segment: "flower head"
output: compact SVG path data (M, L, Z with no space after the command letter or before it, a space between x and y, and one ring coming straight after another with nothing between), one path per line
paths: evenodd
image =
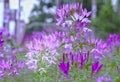
M82 4L78 3L74 3L72 4L65 4L62 6L61 7L61 8L57 10L57 20L56 18L57 22L57 25L64 27L72 28L71 27L73 23L75 26L76 27L80 27L78 28L83 27L84 27L88 25L88 23L92 22L87 18L90 16L91 12L87 12L87 10L82 8Z
M59 54L58 55L57 48L59 47L60 43L60 41L59 41L57 36L56 33L52 33L48 34L43 32L35 32L37 33L33 33L32 39L33 38L28 44L26 44L27 49L28 47L28 53L26 55L27 60L26 63L28 67L28 69L34 70L35 71L41 68L47 67L51 65L52 64L56 64L55 61L56 63L56 58ZM42 63L39 65L38 67L39 62L40 63ZM42 64L47 64L48 65L43 65ZM42 65L42 66L39 66L41 65Z
M62 72L67 76L68 76L70 65L70 63L68 62L66 63L63 61L59 63L59 67Z
M15 55L10 55L8 56L3 57L5 58L0 59L0 78L3 78L7 76L7 77L12 76L14 77L15 76L19 75L20 70L23 68L24 68L25 65L24 62L21 61L19 62L18 63Z
M107 43L101 40L97 40L94 47L91 51L92 55L93 53L93 58L97 60L100 60L106 57L108 53L109 55L111 52Z
M96 73L96 74L102 69L103 65L104 64L99 64L98 60L97 62L96 60L92 65L92 69L91 67L92 70L91 77L95 75L93 74Z
M33 34L33 38L27 45L26 43L26 47L31 51L34 50L32 51L37 51L50 50L54 49L59 46L59 40L57 40L57 38L55 34L54 33L48 34L42 33L44 34L40 33L39 34L37 33L38 36L37 36Z
M112 82L112 78L111 78L106 75L102 75L97 78L97 82Z
M120 44L120 35L116 34L110 34L107 40L107 44L111 47L113 47L118 46L119 48Z

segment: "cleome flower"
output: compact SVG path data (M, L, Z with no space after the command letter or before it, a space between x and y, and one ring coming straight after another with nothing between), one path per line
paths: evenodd
M70 67L71 65L76 66L77 63L78 70L79 69L83 69L83 68L85 64L88 60L89 56L89 52L84 54L80 53L76 54L73 54L71 51L70 54L63 54L62 57L62 61L60 61L59 65L58 65L61 71L67 76L68 76Z
M17 59L15 55L6 55L8 56L4 56L4 58L1 58L0 61L0 77L1 79L5 77L10 77L10 76L14 77L18 75L20 74L18 73L22 70L21 69L25 67L25 63L21 61L19 62L18 63Z
M91 51L92 55L93 53L93 58L97 60L100 60L104 58L110 54L111 52L107 43L101 40L97 40L95 43L94 47Z
M59 63L59 67L61 71L66 75L64 76L68 76L70 65L70 63L68 62L66 63L63 61Z
M104 64L101 64L97 61L95 61L92 65L91 69L92 69L91 77L95 76L93 75L96 74L102 69L103 65Z
M27 60L26 63L29 69L34 70L34 71L39 69L41 68L45 68L41 66L43 66L47 67L50 66L52 64L56 64L55 62L57 61L56 58L59 54L58 55L57 49L60 45L60 40L59 42L58 38L55 33L47 34L48 33L44 33L38 32L40 33L36 32L38 33L34 33L32 37L33 38L30 42L26 44L27 50L28 48L28 53L26 55ZM46 64L44 65L42 64ZM46 65L47 64L47 66Z
M54 49L59 46L59 40L57 40L57 38L55 34L54 33L50 34L46 34L42 33L44 34L40 33L40 34L37 38L34 34L33 36L33 40L31 40L27 45L26 43L26 47L27 47L29 51L40 51L38 52L46 50L50 50Z
M82 7L82 3L74 3L72 4L64 4L64 5L59 8L61 9L58 9L56 15L57 13L57 20L56 18L57 22L56 25L64 27L68 28L66 27L71 28L72 26L72 24L76 26L74 27L80 27L78 28L83 27L84 27L88 25L88 23L92 22L87 18L91 15L91 12L87 12L87 9L83 9Z
M97 82L112 82L112 78L108 77L105 73L104 75L102 75L97 78Z
M107 40L107 44L111 47L115 47L118 46L119 48L120 44L120 35L116 34L110 34Z

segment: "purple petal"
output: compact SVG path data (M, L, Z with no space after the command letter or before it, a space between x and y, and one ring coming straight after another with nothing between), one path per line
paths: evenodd
M93 63L92 66L92 72L93 72L97 69L99 62L97 61Z
M86 17L88 17L93 13L91 11L87 13Z
M97 69L96 72L97 73L102 69L103 65L102 63Z

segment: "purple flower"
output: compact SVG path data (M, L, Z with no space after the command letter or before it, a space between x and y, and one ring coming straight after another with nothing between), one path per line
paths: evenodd
M57 20L56 18L57 22L56 24L59 26L61 26L67 28L67 26L69 30L70 28L71 30L72 24L74 24L76 28L74 29L84 27L88 25L88 23L92 22L87 18L90 16L91 12L87 12L87 10L82 8L82 3L74 3L72 4L65 4L62 6L61 7L61 8L57 10Z
M21 61L17 63L17 67L20 68L24 68L25 67L25 63L22 61Z
M88 60L89 58L89 52L84 54L79 53L81 54L78 54L78 61L80 69L83 69L83 67Z
M33 35L33 39L28 43L26 44L26 48L27 47L29 51L38 51L36 52L40 51L43 51L49 49L47 50L52 50L58 47L60 43L58 39L57 38L56 34L55 33L47 34L40 32L38 33L37 34L39 36L34 35L35 34L37 33L34 33Z
M112 47L118 46L119 48L120 44L120 35L116 34L110 34L107 40L107 44L111 47L114 48Z
M70 58L72 66L74 62L74 53L73 55L71 51L70 53Z
M0 71L0 78L1 80L4 76L4 71Z
M64 76L68 76L68 74L70 66L69 62L66 63L63 61L59 63L59 67L61 71L66 75Z
M1 78L12 76L13 77L18 75L20 71L24 66L24 65L22 61L18 62L17 61L16 56L14 55L10 55L8 56L4 56L4 58L0 59L0 78L3 79Z
M97 82L112 82L112 78L111 78L106 75L102 75L97 78Z
M92 65L92 69L91 67L92 70L91 77L95 76L94 75L95 72L96 74L102 69L103 65L104 64L99 64L98 60L97 62L96 60Z
M77 63L77 66L81 69L83 69L84 66L87 61L88 61L89 57L89 52L84 54L81 53L75 54L74 55L71 51L69 55L67 54L63 54L62 58L63 64L66 60L67 63L68 61L70 65L76 65Z
M2 47L4 42L3 37L2 39L3 35L1 31L0 33L0 47Z
M63 54L62 59L63 60L59 63L59 67L61 71L66 75L64 76L68 76L69 68L70 68L70 64L68 60L68 55L67 54ZM66 64L65 62L66 60Z
M93 58L97 60L100 60L106 57L108 53L109 55L111 52L108 45L106 44L108 43L101 41L103 40L98 40L95 44L94 48L91 50L92 55L93 53Z

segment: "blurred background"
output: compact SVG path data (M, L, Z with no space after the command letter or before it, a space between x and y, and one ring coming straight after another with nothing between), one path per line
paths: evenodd
M63 4L68 3L81 2L83 3L83 7L90 11L92 11L92 14L90 18L92 21L90 28L91 28L95 31L95 35L104 39L111 33L115 33L120 34L120 0L0 0L0 30L5 30L9 35L15 39L18 44L20 44L25 41L23 40L25 39L35 31L40 31L44 30L48 31L52 29L52 30L56 29L58 30L61 28L56 28L55 22L56 14L56 9L60 7Z

